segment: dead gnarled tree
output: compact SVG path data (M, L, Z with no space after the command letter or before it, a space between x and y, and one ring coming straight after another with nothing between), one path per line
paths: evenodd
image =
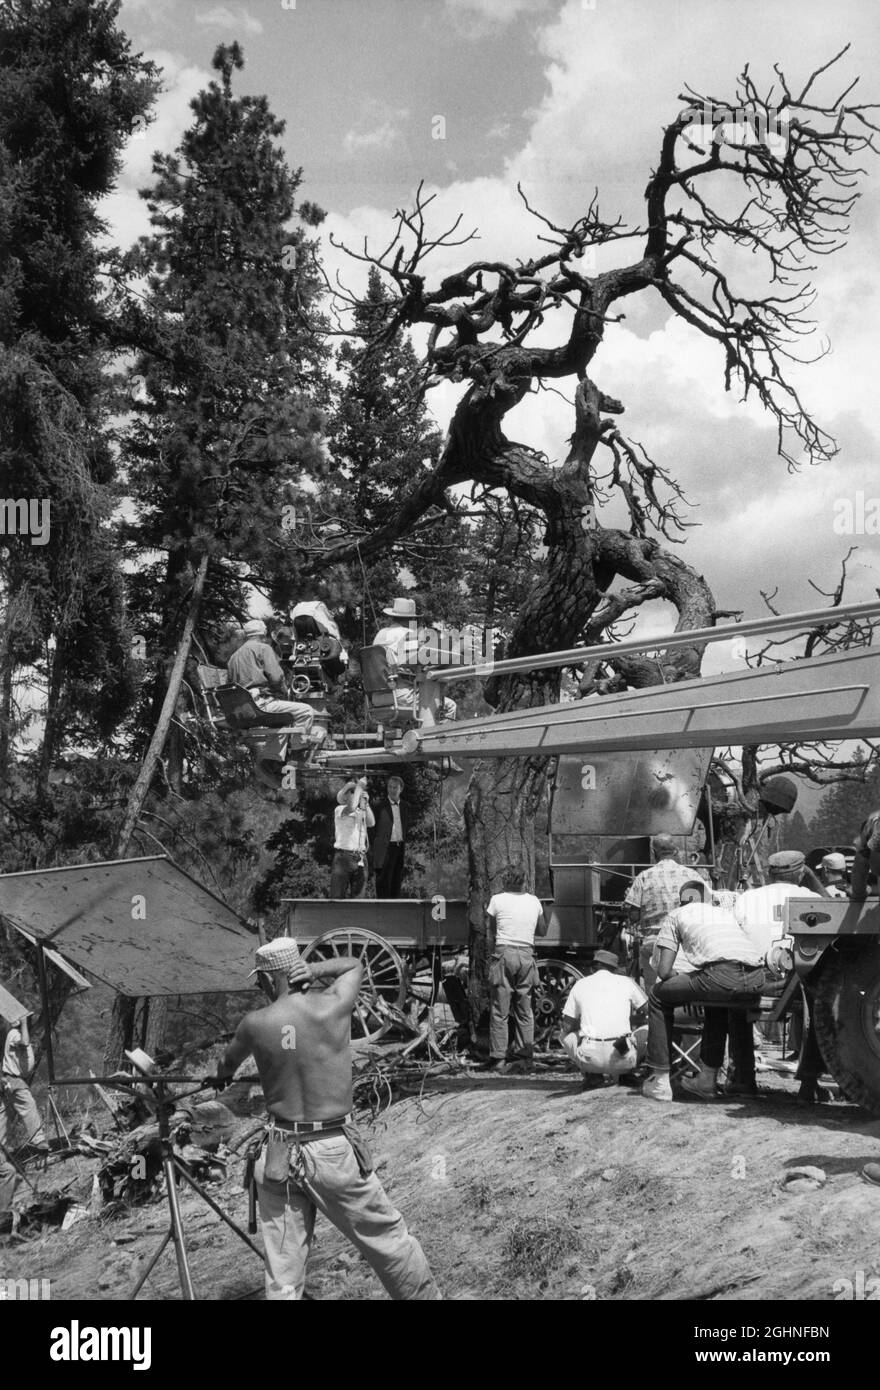
M613 622L653 598L674 603L680 629L710 625L719 614L707 582L668 547L684 530L683 499L673 475L623 434L617 422L624 405L603 392L597 373L599 348L619 320L621 303L634 294L652 294L718 349L727 388L756 395L778 426L778 453L790 468L831 458L837 446L803 405L790 370L813 327L807 316L814 296L810 275L819 259L844 244L855 199L859 157L873 147L873 110L850 102L854 82L838 96L819 99L845 49L794 91L777 67L775 87L762 96L746 68L730 101L689 89L678 98L686 105L663 129L657 166L647 182L645 226L630 228L601 216L596 195L572 226L561 226L540 215L542 252L515 264L475 259L430 288L425 266L432 252L469 242L458 226L432 236L425 216L432 200L419 189L413 212L398 212L391 243L383 253L349 252L382 271L392 302L376 346L401 329L425 325L428 333L416 394L444 381L463 384L437 467L401 489L395 517L372 534L306 558L306 573L399 548L404 538L434 509L447 508L461 485L480 486L543 518L545 557L542 577L516 620L506 655L515 657L599 641ZM500 870L514 854L533 864L533 822L547 777L546 760L485 761L472 776L466 811L470 869L471 1003L477 1015L485 995L486 959L482 911ZM560 466L504 433L505 418L529 392L569 380L574 383L574 427L567 455ZM610 643L608 662L584 672L583 693L679 680L700 674L701 646L646 657L614 658ZM485 696L500 710L557 700L562 673L541 671L489 680ZM630 524L623 528L601 524L602 506L615 495L625 503ZM537 330L553 322L561 325L555 346L536 345ZM752 293L757 261L766 271L763 295ZM358 298L337 287L343 310L358 307Z

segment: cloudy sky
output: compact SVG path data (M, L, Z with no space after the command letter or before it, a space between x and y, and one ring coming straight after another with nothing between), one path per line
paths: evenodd
M761 89L770 86L778 63L794 87L848 41L853 45L824 92L835 95L861 74L861 101L880 100L880 26L865 0L843 0L833 7L807 0L528 0L262 0L225 4L196 0L124 0L121 20L135 45L163 67L165 89L146 137L132 142L122 182L104 211L122 245L146 230L144 205L136 195L148 178L151 149L172 147L187 123L189 100L208 79L215 44L238 38L247 59L237 90L267 93L275 113L285 120L288 161L304 170L303 194L329 211L322 233L330 266L342 263L327 245L329 232L353 245L387 242L393 211L408 204L420 178L435 193L435 228L459 215L480 231L479 256L526 257L538 249L537 226L518 202L516 182L552 221L571 221L584 212L595 187L605 217L641 221L645 183L657 160L661 127L679 111L685 84L726 98L746 62ZM625 430L677 476L694 506L684 556L707 576L720 607L764 612L760 591L778 588L778 606L788 612L822 603L808 582L832 588L849 544L859 546L850 563L849 599L873 599L880 584L880 536L838 534L836 501L880 496L876 456L880 427L873 397L880 340L880 296L875 261L880 210L880 159L869 160L847 248L819 264L814 317L832 352L798 378L805 399L841 447L833 462L792 475L777 457L774 422L723 390L722 363L710 344L646 295L625 301L625 321L610 329L590 371L603 390L626 403ZM532 396L506 418L507 433L561 459L572 427L572 412L558 396ZM455 398L451 389L434 402L443 424ZM461 262L450 252L436 260L437 279ZM672 615L658 611L643 618L655 630L666 628ZM730 668L730 655L718 651L706 669ZM357 285L357 272L344 266L346 280Z

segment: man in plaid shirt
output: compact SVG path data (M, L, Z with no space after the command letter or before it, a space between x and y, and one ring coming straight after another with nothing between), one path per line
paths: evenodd
M660 925L666 916L680 905L680 890L683 885L693 880L700 871L679 864L679 850L674 838L664 835L652 837L651 847L654 864L637 875L625 895L625 902L629 908L630 922L639 927L642 937L640 956L640 967L645 989L650 990L657 978L651 959Z

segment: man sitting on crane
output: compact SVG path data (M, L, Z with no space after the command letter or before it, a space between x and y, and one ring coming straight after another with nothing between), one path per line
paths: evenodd
M380 629L373 639L372 645L384 647L388 664L389 678L394 688L398 708L415 711L417 706L414 672L422 667L419 660L420 632L415 600L397 596L390 606L382 609L383 615L394 620ZM444 697L441 702L442 717L447 720L455 719L458 709L454 701Z
M266 624L260 619L251 619L244 626L245 642L228 658L227 669L231 681L249 690L257 707L267 713L282 713L288 716L292 727L313 743L321 742L326 732L322 727L312 731L314 712L309 705L289 699L283 671L275 651L268 641ZM281 752L278 760L284 760Z
M772 976L763 961L763 952L746 934L731 910L706 900L707 886L702 879L693 879L679 890L681 906L664 919L657 937L658 954L657 981L649 992L649 1024L647 1062L651 1073L642 1086L642 1095L654 1100L671 1101L673 1097L669 1075L671 1060L675 1008L680 1005L727 1004L749 996L759 996ZM754 1047L752 1029L744 1013L728 1014L726 1008L708 1008L705 1016L698 1077L681 1081L684 1089L702 1098L714 1097L729 1028L731 1055L738 1075L754 1074ZM679 949L693 969L674 974Z

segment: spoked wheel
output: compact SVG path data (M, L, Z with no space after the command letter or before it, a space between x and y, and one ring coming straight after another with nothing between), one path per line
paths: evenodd
M405 1001L407 985L405 965L397 951L382 937L366 929L333 929L303 948L302 958L310 963L352 956L360 960L364 968L364 978L352 1017L352 1042L374 1041L383 1036L395 1022L384 1006L400 1011Z
M560 1028L564 1004L571 989L578 979L582 978L582 972L570 963L556 959L541 959L536 962L540 982L534 993L535 1037L536 1046L549 1050L561 1047Z

